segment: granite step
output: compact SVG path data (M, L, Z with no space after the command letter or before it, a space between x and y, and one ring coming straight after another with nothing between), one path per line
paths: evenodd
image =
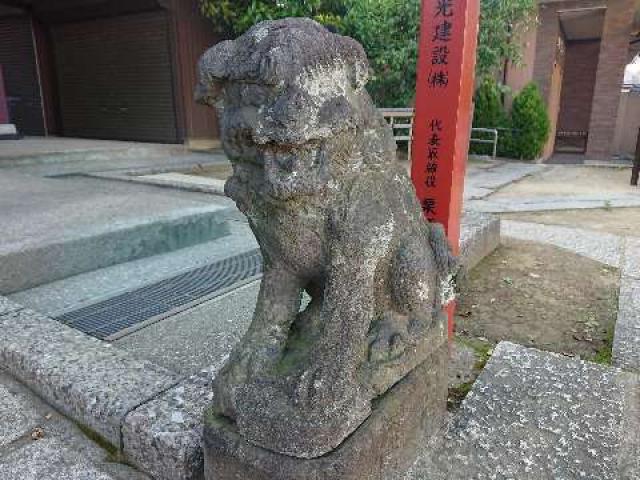
M3 206L3 230L0 239L0 294L6 295L100 268L183 248L222 237L229 233L227 219L236 209L229 200L218 196L174 191L154 187L77 177L55 179L35 177L28 175L5 172L0 177L0 202Z
M638 376L616 368L603 366L505 342L501 342L452 422L444 442L436 448L425 439L425 450L404 480L430 479L435 480L501 479L570 480L580 479L603 480L630 480L640 478L640 393Z
M143 288L184 273L257 248L257 244L251 230L245 222L229 220L226 225L228 229L228 235L192 246L83 273L8 295L9 299L48 316L57 317L113 298L117 296Z

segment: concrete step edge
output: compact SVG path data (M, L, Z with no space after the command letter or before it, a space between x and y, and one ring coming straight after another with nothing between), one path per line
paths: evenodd
M219 238L229 234L228 218L233 215L233 209L227 207L209 208L191 209L171 215L124 224L115 228L111 226L104 226L71 239L48 243L30 248L17 248L0 254L0 293L8 294L45 284L81 273L190 246Z

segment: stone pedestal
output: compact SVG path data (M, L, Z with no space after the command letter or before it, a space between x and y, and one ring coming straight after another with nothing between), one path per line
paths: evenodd
M447 381L447 364L448 352L446 344L375 402L372 413L366 421L333 452L318 458L307 460L286 456L257 447L245 441L230 422L207 411L205 417L204 446L206 480L391 480L408 469L415 459L417 446L429 441L436 435L440 435L446 415Z

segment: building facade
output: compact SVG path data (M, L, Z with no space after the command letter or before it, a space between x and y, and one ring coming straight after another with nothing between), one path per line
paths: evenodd
M210 109L194 104L193 93L197 80L197 60L204 51L219 40L210 21L200 15L196 0L57 0L0 0L0 59L9 106L10 119L23 135L48 135L170 143L190 143L218 138L216 119Z
M523 45L524 58L521 66L507 66L504 82L516 92L531 80L537 83L547 104L552 127L545 153L546 158L556 153L582 155L586 158L603 160L619 154L616 128L630 128L618 121L621 111L621 99L625 67L638 52L636 12L639 3L635 0L539 0L538 27L523 34L518 39Z

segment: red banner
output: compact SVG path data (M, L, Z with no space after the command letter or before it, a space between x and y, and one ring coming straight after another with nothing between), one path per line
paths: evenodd
M429 221L443 224L454 254L459 254L460 223L464 188L464 182L472 119L472 103L475 75L475 62L479 21L479 0L423 0L419 48L415 112L412 148L412 179L425 216ZM445 307L449 318L449 336L453 338L455 302Z
M479 16L479 0L423 0L419 47L417 84L412 153L412 178L425 215L429 221L443 223L453 250L457 255L459 248L460 222L466 165L472 116L472 101Z

